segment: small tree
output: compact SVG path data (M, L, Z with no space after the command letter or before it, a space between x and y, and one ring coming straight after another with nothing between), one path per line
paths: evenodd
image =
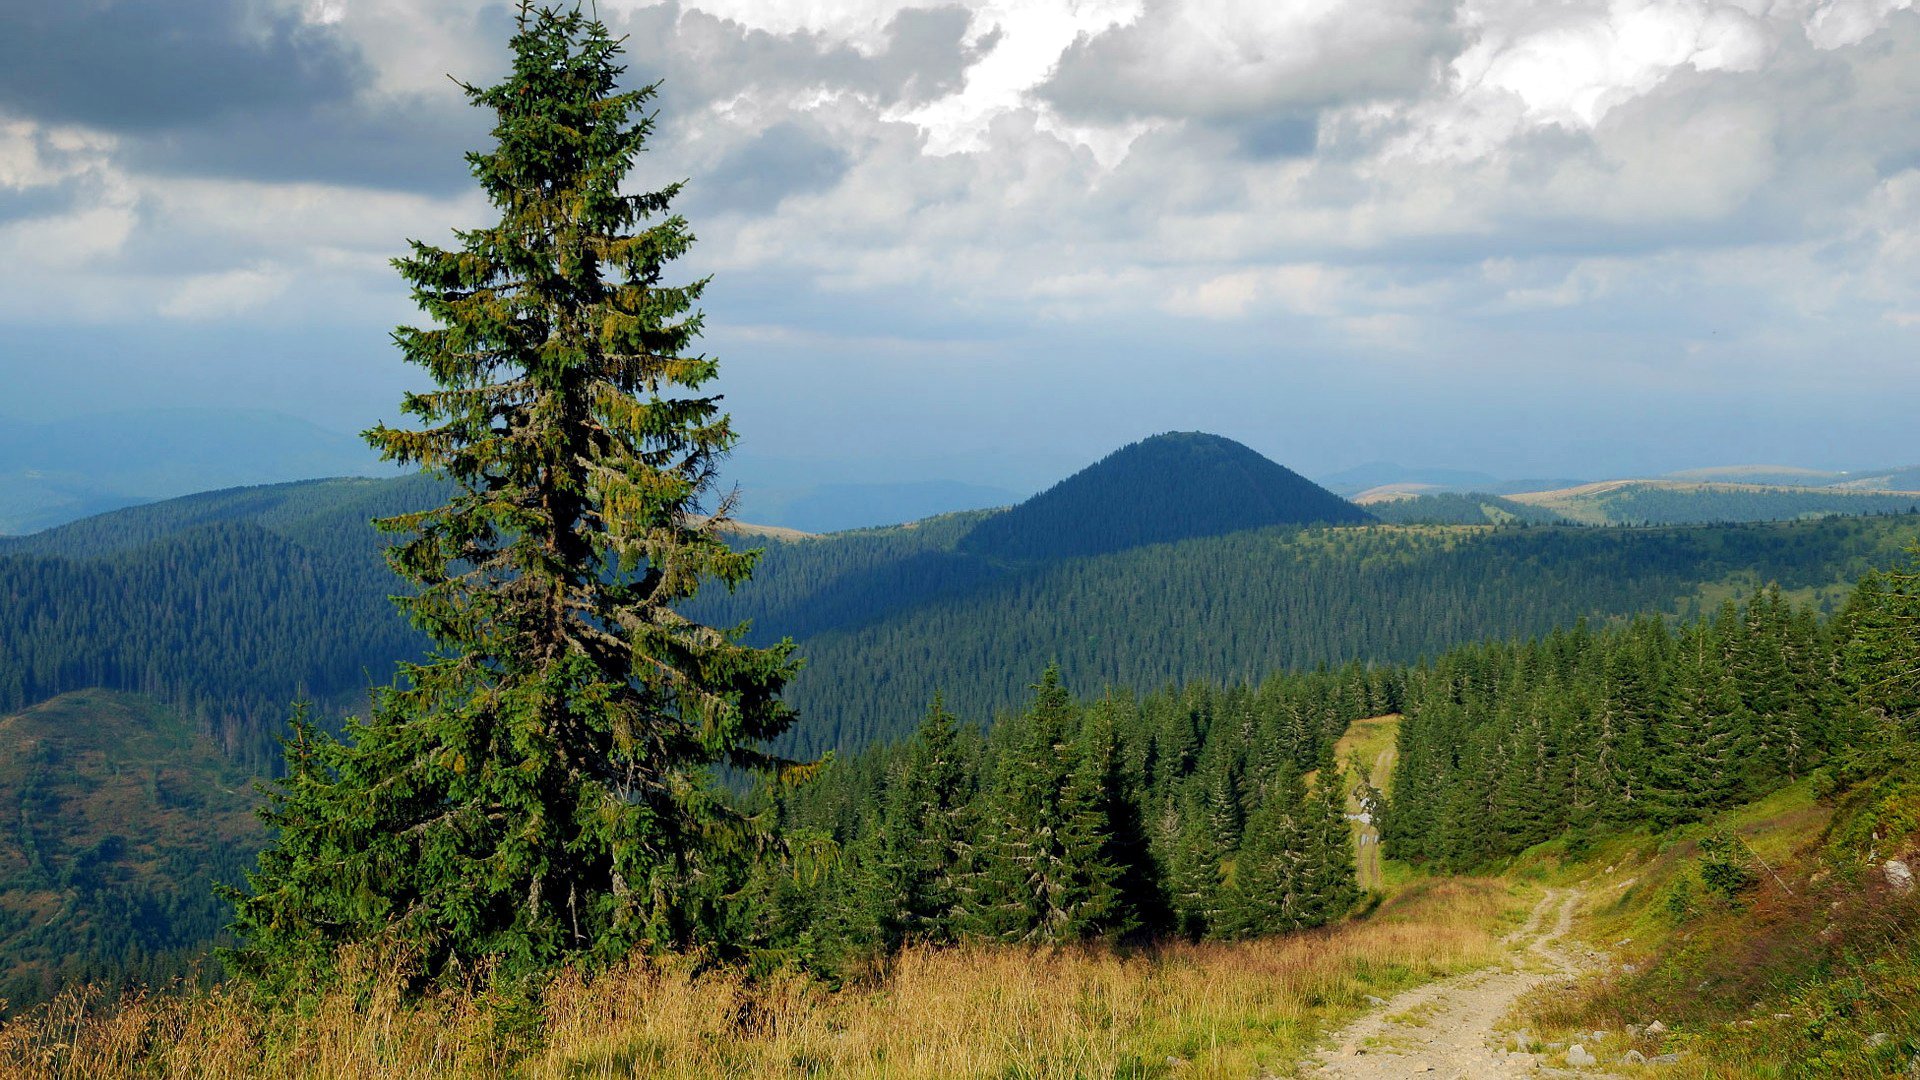
M702 507L719 459L736 441L716 395L698 393L716 374L715 360L689 352L702 320L694 307L705 283L663 285L664 268L693 242L685 221L667 211L681 185L630 195L620 185L652 129L652 86L619 91L621 44L579 10L521 8L510 74L495 87L464 87L471 102L496 114L493 148L467 157L500 220L460 233L454 250L417 243L395 264L434 325L394 332L405 358L430 372L436 388L404 398L419 430L376 426L367 437L388 458L445 474L456 487L447 505L378 523L403 537L389 552L390 565L417 588L402 604L438 646L430 660L408 666L341 742L300 727L288 782L271 796L266 816L279 835L238 901L239 966L261 972L297 958L322 961L341 943L389 938L416 952L429 974L485 956L511 971L697 940L714 915L728 852L742 850L757 831L716 795L710 768L775 766L762 747L793 720L777 695L796 667L789 644L758 650L675 612L709 578L732 585L749 576L755 553L732 551L719 532L729 503Z

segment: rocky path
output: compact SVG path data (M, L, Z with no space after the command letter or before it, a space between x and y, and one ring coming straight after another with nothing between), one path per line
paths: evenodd
M1537 1060L1535 1054L1508 1051L1505 1039L1495 1039L1494 1026L1524 992L1551 980L1573 974L1575 959L1559 945L1569 929L1580 894L1571 890L1549 890L1533 909L1525 925L1507 939L1513 954L1507 964L1428 984L1403 993L1341 1031L1335 1038L1338 1049L1323 1054L1307 1076L1351 1080L1383 1080L1413 1077L1452 1078L1517 1077L1536 1074Z

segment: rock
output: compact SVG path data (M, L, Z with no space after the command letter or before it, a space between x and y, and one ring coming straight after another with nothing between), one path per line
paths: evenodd
M1669 1064L1677 1064L1680 1060L1680 1055L1676 1053L1667 1053L1656 1056L1648 1060L1652 1064L1664 1065Z
M1596 1029L1589 1033L1589 1037L1596 1042L1601 1042L1605 1040L1609 1034L1606 1030Z
M1898 859L1889 859L1882 865L1882 872L1889 886L1902 893L1912 891L1915 881L1913 870L1906 861Z
M1670 1030L1664 1023L1656 1019L1648 1024L1644 1029L1645 1034L1649 1036L1658 1036L1666 1033Z
M1633 1065L1645 1065L1647 1061L1646 1056L1637 1050L1629 1050L1621 1059L1624 1064Z
M1596 1058L1584 1048L1583 1044L1575 1044L1567 1051L1566 1060L1569 1065L1577 1068L1593 1066L1598 1063Z
M1364 997L1369 1004L1377 1006L1383 1006L1389 1003L1386 999L1375 995L1369 994Z
M1519 1051L1526 1052L1530 1051L1536 1046L1536 1041L1530 1030L1522 1029L1514 1034L1513 1039L1515 1046Z

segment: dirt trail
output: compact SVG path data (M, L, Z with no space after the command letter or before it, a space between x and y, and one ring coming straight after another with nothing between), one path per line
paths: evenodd
M1326 1052L1307 1076L1359 1080L1417 1077L1444 1078L1520 1077L1536 1073L1536 1055L1509 1051L1494 1036L1494 1026L1524 991L1575 972L1575 960L1557 945L1569 931L1579 891L1550 889L1533 909L1525 925L1507 939L1513 954L1507 964L1431 983L1400 994L1334 1036L1338 1050ZM1542 930L1552 910L1552 928Z

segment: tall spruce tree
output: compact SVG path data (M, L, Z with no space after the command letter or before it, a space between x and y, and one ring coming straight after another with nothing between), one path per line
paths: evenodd
M710 768L775 766L762 747L793 719L777 695L795 667L788 645L759 650L675 613L704 581L741 582L755 561L720 536L728 500L706 503L718 460L736 441L716 395L702 393L717 363L690 350L702 324L695 306L705 283L664 284L667 266L693 243L686 221L668 210L681 185L628 195L621 184L652 130L652 86L619 90L621 44L579 10L520 8L511 73L495 86L464 88L471 102L494 113L493 146L466 159L500 220L460 233L452 250L417 242L395 264L433 325L394 332L404 357L429 371L436 387L403 400L419 429L375 427L367 437L387 458L446 475L457 488L447 505L379 523L401 536L388 560L417 590L402 603L438 647L377 696L372 715L335 742L303 727L292 749L292 772L266 811L279 836L236 906L242 968L266 972L296 957L322 961L338 943L390 938L415 951L429 974L485 957L511 972L697 940L714 918L729 855L754 841L754 824L730 812L711 783Z

